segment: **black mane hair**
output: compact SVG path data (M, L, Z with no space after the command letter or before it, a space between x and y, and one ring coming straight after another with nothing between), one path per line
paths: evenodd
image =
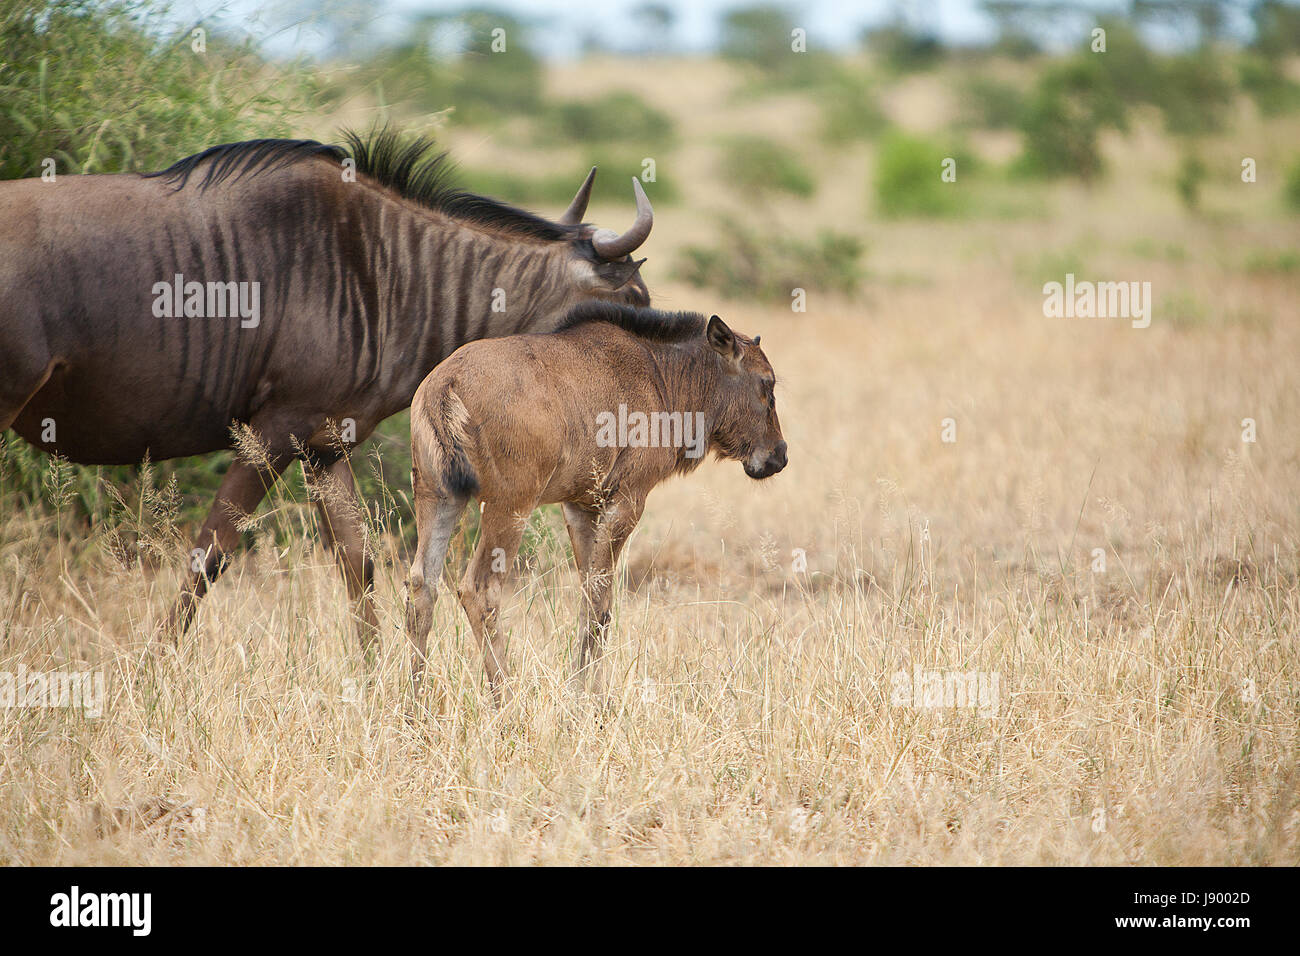
M416 137L406 140L398 130L384 126L364 135L348 129L343 132L347 147L322 144L312 140L259 139L215 146L180 160L164 170L143 174L147 178L161 177L179 191L202 165L208 167L198 187L204 190L230 179L274 170L319 155L340 163L351 157L357 170L406 198L460 220L507 231L522 237L547 241L558 241L573 238L581 226L558 224L508 204L461 189L454 184L455 167L446 152L433 152L436 146L430 138Z
M579 304L568 312L555 331L560 332L590 323L603 322L615 325L635 335L655 342L679 342L704 335L708 320L702 314L693 312L669 312L648 308L638 308L620 304L593 301Z
M341 147L322 144L313 140L258 139L214 146L178 161L164 170L141 174L146 178L162 178L178 190L187 184L191 175L202 165L208 164L206 174L199 183L200 190L217 185L232 177L238 179L246 174L253 175L265 171L272 171L316 155L323 155L341 163L346 154Z

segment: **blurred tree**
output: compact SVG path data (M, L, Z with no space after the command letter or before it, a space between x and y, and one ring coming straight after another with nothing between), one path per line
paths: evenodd
M984 13L995 22L998 38L994 45L994 51L1017 57L1029 56L1042 51L1039 38L1049 33L1060 24L1063 18L1080 15L1080 4L1068 2L1042 2L1038 0L982 0L980 6Z
M761 136L751 134L733 137L723 144L720 167L721 179L736 192L752 199L782 192L801 197L812 196L816 189L816 181L812 173L788 147Z
M377 15L373 5L362 0L296 0L294 10L296 22L315 32L322 40L321 58L332 60L359 60L375 54L377 45L373 37L372 25Z
M1274 0L1258 0L1251 7L1250 14L1256 33L1251 47L1267 56L1277 56L1300 51L1300 5Z
M723 16L719 49L724 58L748 64L760 70L767 82L789 87L810 87L822 84L835 69L834 58L824 51L804 47L802 51L796 51L794 33L799 26L790 12L781 6L760 5L730 10Z
M1207 169L1204 163L1196 153L1186 153L1181 161L1176 181L1176 188L1180 198L1187 209L1194 211L1199 206L1200 190L1201 186L1207 174Z
M925 70L933 67L943 58L944 50L939 37L930 31L912 26L900 18L881 26L869 28L863 32L862 41L866 47L879 55L886 66L898 72Z
M1189 40L1194 39L1197 44L1205 46L1224 38L1230 21L1229 11L1240 6L1230 0L1133 0L1131 16L1136 23L1163 23L1179 31Z
M1098 137L1103 127L1126 129L1124 104L1116 89L1116 78L1098 57L1085 54L1051 66L1042 73L1024 110L1019 124L1026 140L1019 166L1022 171L1045 176L1073 175L1088 181L1100 175L1103 166Z
M1284 187L1284 196L1287 204L1291 210L1300 212L1300 156L1287 169Z
M644 52L652 54L664 54L672 48L675 14L667 4L651 0L634 8L630 14L641 36L641 47Z
M474 8L451 13L426 14L411 22L407 39L378 53L367 65L362 75L381 89L384 99L405 102L421 110L434 111L453 108L453 121L471 125L490 123L510 115L535 112L541 105L542 65L528 45L527 25L510 14L485 8Z
M774 69L779 62L792 56L791 33L795 26L792 15L780 6L762 5L731 10L724 14L721 27L720 53L725 57L750 63L765 69Z

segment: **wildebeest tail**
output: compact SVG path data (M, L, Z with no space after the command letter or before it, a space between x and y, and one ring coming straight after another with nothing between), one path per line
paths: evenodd
M429 481L440 497L464 497L476 495L479 489L478 477L466 453L468 412L464 404L449 385L427 405L427 414L419 415L412 429L426 432L415 444L424 450L423 461L413 461L416 482Z

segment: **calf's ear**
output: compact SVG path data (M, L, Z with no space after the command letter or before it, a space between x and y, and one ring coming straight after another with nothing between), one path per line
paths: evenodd
M716 314L710 318L706 331L706 337L711 347L724 357L734 360L738 358L741 350L733 332Z

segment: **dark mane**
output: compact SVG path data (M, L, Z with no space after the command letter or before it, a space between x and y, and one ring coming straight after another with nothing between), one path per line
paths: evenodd
M232 178L272 171L315 156L324 156L338 163L351 157L357 170L404 197L459 220L506 231L524 238L553 241L572 238L582 227L558 224L513 206L458 188L453 181L455 167L446 152L434 152L435 142L422 136L405 140L398 130L385 127L363 136L349 129L343 132L347 148L308 140L259 139L216 146L180 160L164 170L143 174L146 178L161 177L179 191L202 164L208 167L198 187L206 189Z
M184 187L200 165L209 164L205 175L198 185L202 189L217 185L232 177L237 179L243 176L278 169L316 155L323 155L340 162L347 155L341 147L322 144L311 140L258 139L214 146L178 161L164 170L142 174L146 178L160 177L178 190Z
M612 324L642 338L658 342L678 342L703 335L708 321L702 314L691 312L667 312L649 308L637 308L625 305L601 302L585 302L573 308L554 331L559 332L589 323L600 322Z
M571 238L581 227L562 225L496 200L478 195L456 187L453 182L455 167L445 151L429 155L434 148L433 140L415 137L404 144L401 134L392 128L382 128L364 137L351 130L343 131L351 156L356 160L357 169L409 199L458 219L489 227L497 227L524 237L553 241Z

